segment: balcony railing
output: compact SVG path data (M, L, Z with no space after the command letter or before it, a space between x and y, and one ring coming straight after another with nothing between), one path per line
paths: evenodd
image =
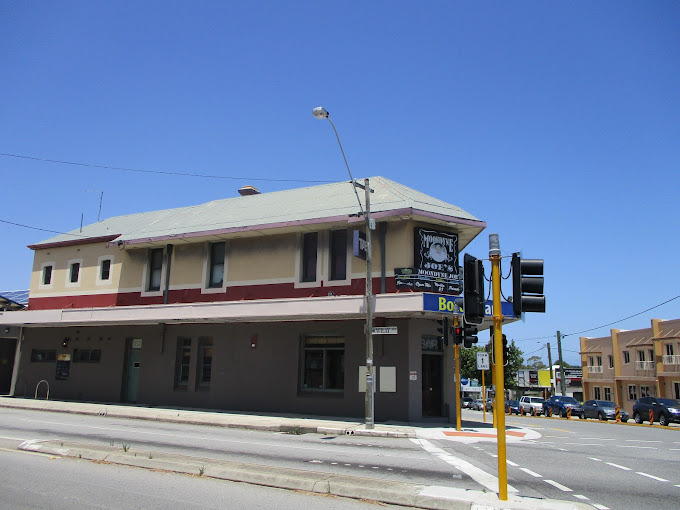
M636 361L636 370L653 370L654 368L654 361Z
M664 355L662 360L664 365L680 365L680 355Z
M588 367L587 365L587 372L592 374L599 373L603 373L603 366L599 365L597 366L593 365L589 365Z

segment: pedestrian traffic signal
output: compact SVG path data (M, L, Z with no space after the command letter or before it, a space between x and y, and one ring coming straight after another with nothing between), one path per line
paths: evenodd
M543 294L544 285L543 270L543 259L522 259L519 253L514 253L512 257L513 291L513 310L515 317L520 317L523 312L536 312L545 313L545 297Z
M484 290L484 284L483 267L482 262L475 257L466 253L464 256L464 318L466 323L473 324L481 324L485 315L485 306L486 302Z
M466 324L464 328L464 333L463 344L465 348L471 348L472 344L476 344L478 341L478 337L476 336L478 332L478 328L473 325L468 325Z
M448 319L449 318L445 317L436 321L438 324L437 331L439 334L439 338L442 339L444 345L448 345L449 339L448 333L449 327L448 323Z
M463 343L464 337L464 328L463 328L459 326L454 326L456 327L452 327L452 340L454 345L460 345Z

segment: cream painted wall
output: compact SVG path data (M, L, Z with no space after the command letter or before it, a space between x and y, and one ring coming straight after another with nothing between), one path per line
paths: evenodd
M111 292L118 288L121 271L121 252L115 247L107 248L106 243L95 243L91 244L35 250L30 289L30 295L35 296L46 295L58 293L63 294L71 294L96 291ZM111 257L111 270L109 283L98 281L100 257ZM70 270L69 261L81 261L79 280L77 284L71 284L69 278ZM51 285L47 286L42 285L42 277L43 265L49 263L53 265Z
M251 238L236 239L228 242L227 248L228 256L227 281L267 280L272 279L293 279L295 275L296 255L298 247L296 234L281 235Z

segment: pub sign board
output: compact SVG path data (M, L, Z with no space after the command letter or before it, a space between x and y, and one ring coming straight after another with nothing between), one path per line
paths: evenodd
M458 238L457 234L416 227L414 231L414 264L419 276L447 280L458 280Z

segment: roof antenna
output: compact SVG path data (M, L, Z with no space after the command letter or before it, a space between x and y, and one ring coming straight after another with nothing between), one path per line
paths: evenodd
M99 222L100 221L102 204L103 196L104 191L90 190L86 190L86 192L98 193L100 194L99 209L97 222Z

